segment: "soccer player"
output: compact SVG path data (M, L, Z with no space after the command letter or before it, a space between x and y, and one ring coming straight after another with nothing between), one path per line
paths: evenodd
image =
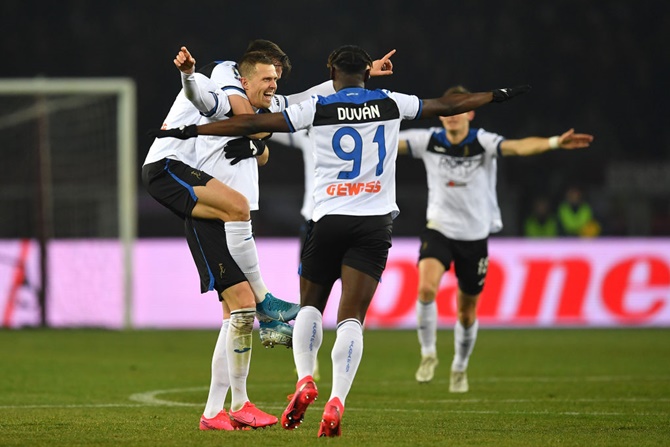
M292 329L286 322L294 319L300 306L277 299L268 291L261 276L255 242L252 236L250 210L257 209L257 182L238 184L243 176L234 177L236 170L248 172L257 180L257 169L255 163L249 160L235 166L232 175L217 176L202 157L198 158L195 141L179 142L164 140L155 140L150 149L143 166L143 180L150 194L160 202L185 220L187 238L194 238L193 219L212 219L225 222L226 236L223 240L227 244L230 254L245 274L254 294L260 326L261 341L266 345L281 344L290 344ZM214 105L204 110L200 110L192 104L196 92L195 83L197 78L207 78L199 73L193 73L195 61L185 48L173 61L179 69L183 65L182 82L186 87L179 93L164 122L164 127L169 127L197 123L204 117L217 117L224 113L242 114L255 112L241 84L236 62L230 61L220 62L206 66L204 71L217 81L221 88L214 88L210 94ZM290 60L278 46L270 41L258 40L251 42L245 55L260 50L273 59L276 71L289 73L291 69ZM248 139L218 139L212 142L220 152L223 146L248 146ZM205 265L200 266L202 292L213 289L213 278ZM206 172L205 176L192 176L193 168ZM269 153L259 156L258 163L265 164ZM230 105L230 112L222 111L225 103ZM187 99L186 92L190 85L191 91ZM268 104L258 103L264 107Z
M143 171L147 178L148 189L155 197L185 220L187 240L201 277L201 291L216 290L222 303L224 318L213 354L210 390L206 406L200 421L200 429L232 430L238 428L270 426L278 422L277 418L258 409L249 401L246 385L250 366L253 324L258 308L250 280L243 272L239 263L231 256L235 246L230 246L231 232L225 219L214 213L216 209L198 200L204 195L200 186L215 183L217 188L233 195L240 194L244 199L257 184L251 176L257 168L257 159L245 159L233 166L226 161L222 164L231 169L218 169L224 166L211 166L214 177L200 167L215 154L196 142L195 153L192 159L193 167L171 159L147 164ZM240 89L255 107L268 107L276 86L277 75L273 59L260 52L247 52L239 63L240 79L231 78L231 85L244 85ZM215 89L213 95L215 106L211 108L211 116L223 117L232 111L231 102L223 90ZM177 64L183 73L184 96L199 104L195 99L197 92L192 81L194 62ZM229 387L231 391L230 415L223 407ZM220 146L235 143L235 139L223 138ZM235 177L229 178L230 171L244 175L235 183ZM183 185L193 185L192 190ZM193 195L183 193L190 190ZM238 70L229 69L232 74ZM186 157L193 154L186 151Z
M458 280L457 303L458 318L454 330L455 353L451 365L449 392L459 393L468 392L467 367L477 338L478 326L476 315L477 304L484 285L488 262L487 242L490 233L500 231L502 223L496 192L497 156L527 156L557 149L575 149L588 147L594 137L587 134L577 134L571 129L561 135L548 138L530 137L519 139L508 139L480 128L471 128L470 123L474 117L474 110L450 116L440 116L442 128L416 129L402 130L399 135L399 154L409 153L424 162L427 175L428 191L427 225L422 235L418 266L419 270L418 297L416 307L418 322L418 336L421 348L421 362L415 376L418 383L427 383L433 379L438 360L436 348L436 335L438 314L435 300L441 278L453 261L455 274ZM448 89L446 94L468 94L468 90L460 86Z
M322 315L334 282L341 277L342 289L338 311L336 340L331 353L333 365L333 383L330 397L324 408L318 436L340 436L345 401L353 383L363 352L363 322L385 266L391 241L392 220L399 212L395 200L395 167L400 122L404 119L414 119L463 113L491 102L501 102L529 90L527 86L469 94L450 94L434 99L421 100L417 97L383 90L367 90L364 83L369 79L372 60L364 50L356 46L343 46L330 53L328 64L336 93L326 97L318 96L289 107L282 113L237 116L225 121L164 131L160 135L184 138L199 135L245 135L257 132L283 132L307 129L313 137L316 172L314 192L315 206L301 258L300 276L301 306L294 327L294 359L299 377L294 394L282 416L282 427L293 430L302 422L306 408L319 396L313 377L313 368L322 340Z

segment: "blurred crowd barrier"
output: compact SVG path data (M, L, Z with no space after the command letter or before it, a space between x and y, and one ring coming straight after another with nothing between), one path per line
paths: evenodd
M632 327L651 326L670 327L670 239L581 239L531 240L500 238L491 240L487 281L480 303L479 317L482 325L492 327ZM220 326L220 305L214 292L200 295L198 277L185 241L177 239L145 239L137 241L134 252L133 294L127 310L123 292L122 254L119 242L111 240L58 240L50 243L48 261L47 322L50 327L100 327L116 329L124 327L126 315L130 315L130 326L136 328L216 328ZM0 245L0 307L3 327L17 328L38 325L40 309L36 293L40 286L38 250L34 240L1 240ZM418 281L416 265L419 243L417 238L395 238L386 269L365 322L366 328L415 328L415 304ZM259 239L257 243L265 281L275 295L289 301L299 302L299 279L297 274L299 243L296 238ZM438 296L439 323L442 328L454 325L456 280L451 272L444 276ZM340 288L337 282L324 316L324 327L334 328Z

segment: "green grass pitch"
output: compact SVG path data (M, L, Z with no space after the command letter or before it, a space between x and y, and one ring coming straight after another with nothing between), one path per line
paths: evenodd
M356 446L670 446L670 329L591 329L503 330L482 328L469 367L470 392L458 395L448 393L448 376L453 347L452 331L438 333L438 350L441 361L433 383L418 385L413 378L420 357L415 331L366 330L364 358L346 405L341 439L316 439L321 412L330 392L330 353L335 333L327 330L319 358L321 363L320 398L308 409L303 425L293 432L276 427L246 432L200 432L197 427L207 394L211 356L217 332L207 331L0 330L0 446L8 446L306 446L323 445ZM263 349L255 331L249 394L258 407L280 416L296 381L291 351L284 348Z

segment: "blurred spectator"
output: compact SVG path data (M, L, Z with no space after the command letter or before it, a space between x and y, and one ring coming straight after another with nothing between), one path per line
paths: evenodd
M592 208L589 203L585 201L582 190L576 186L570 186L566 192L565 198L558 208L558 218L561 229L561 233L566 236L589 237L599 236L601 229L600 225L594 217Z
M550 210L550 201L545 197L537 197L534 201L531 213L526 219L524 223L524 236L532 238L545 238L558 236L559 232L559 227L557 219Z

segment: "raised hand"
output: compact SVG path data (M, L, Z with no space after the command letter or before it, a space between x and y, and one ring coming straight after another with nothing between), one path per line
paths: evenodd
M383 59L374 60L370 71L370 76L387 76L393 74L393 65L390 59L395 53L397 50L393 49L382 58Z
M179 52L173 61L176 67L181 71L186 74L190 74L194 73L196 60L192 56L186 47L182 46Z

